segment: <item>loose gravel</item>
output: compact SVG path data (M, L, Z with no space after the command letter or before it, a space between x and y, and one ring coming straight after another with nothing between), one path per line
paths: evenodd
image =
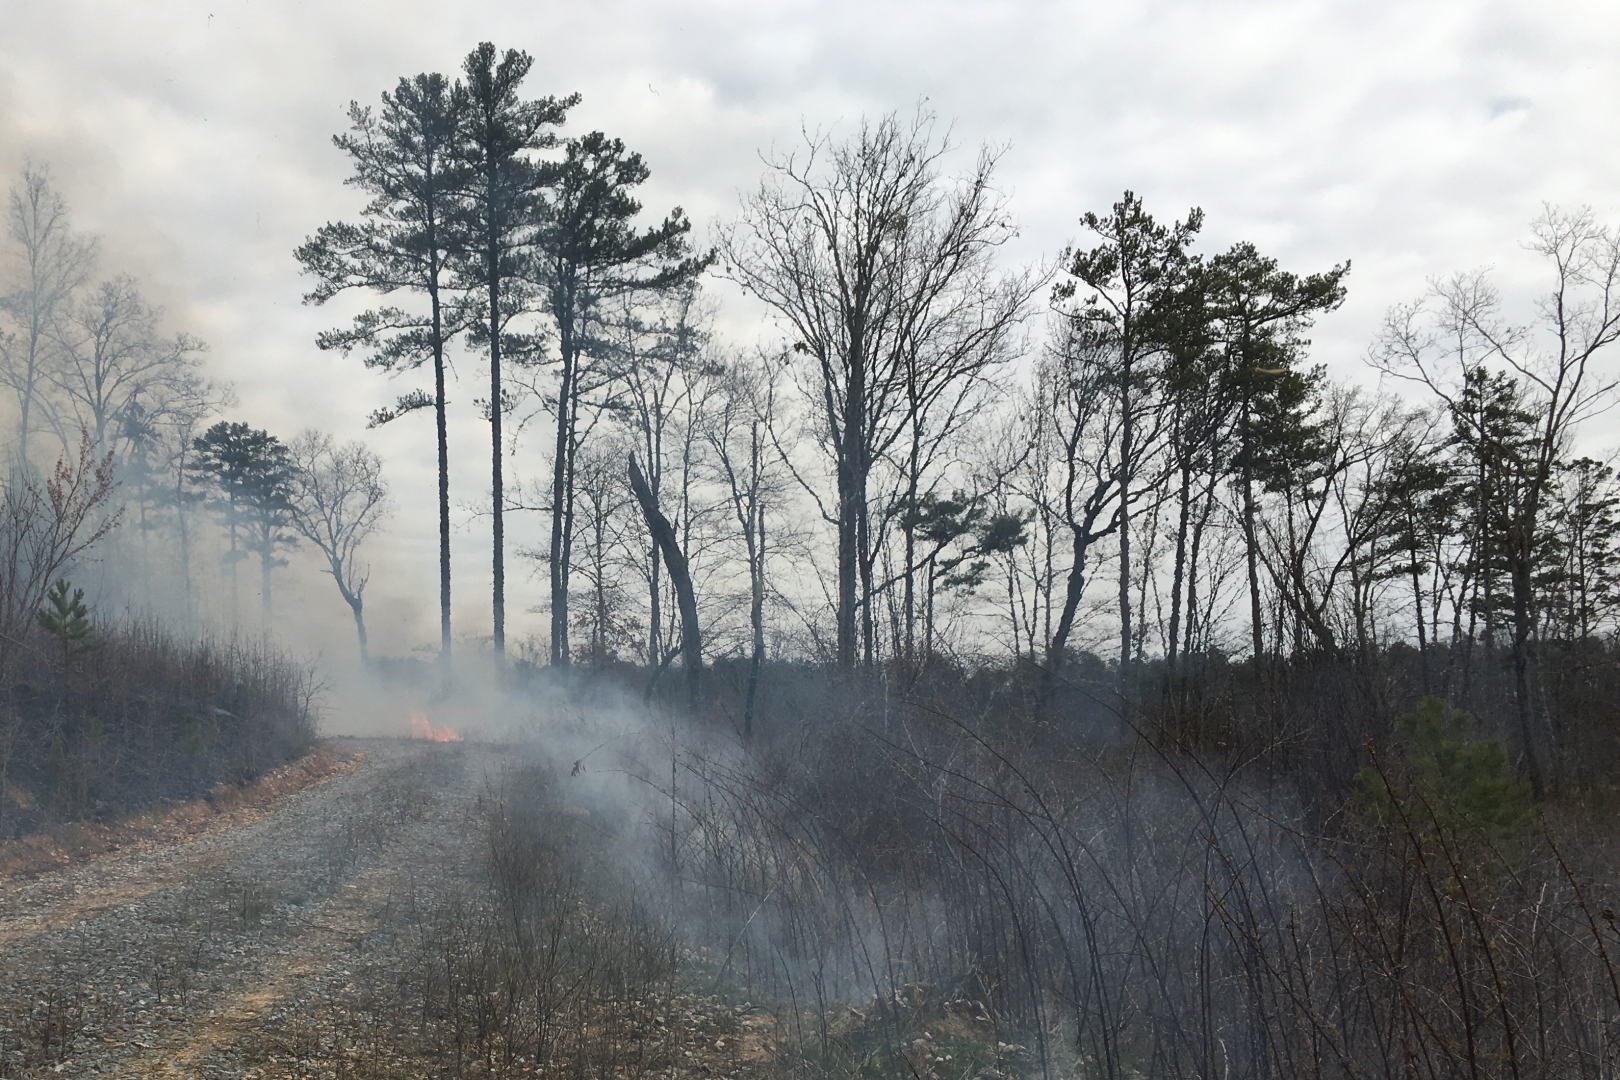
M257 821L195 840L114 854L18 884L0 885L0 1077L280 1076L274 1051L296 1052L299 1039L331 1040L331 1032L307 1030L317 1014L329 1028L342 1019L340 1060L385 1052L363 1044L368 1016L401 973L389 970L392 938L408 929L414 913L428 909L475 876L480 797L500 758L497 749L476 745L376 740L345 744L368 754L359 770L289 796Z

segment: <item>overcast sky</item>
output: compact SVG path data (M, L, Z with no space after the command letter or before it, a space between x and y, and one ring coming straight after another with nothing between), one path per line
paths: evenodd
M402 506L371 589L382 647L398 651L435 637L431 449L427 422L365 433L364 416L401 388L312 346L335 313L304 308L291 248L322 223L354 212L345 161L330 144L351 98L370 104L402 74L454 70L480 39L533 53L532 94L582 92L568 131L606 130L643 153L654 173L644 197L650 213L683 205L702 234L735 211L739 191L758 183L760 152L793 144L801 124L829 126L926 101L968 150L982 141L1007 146L1000 175L1023 231L1009 258L1038 261L1077 238L1075 218L1133 188L1161 218L1204 207L1208 248L1247 238L1301 272L1352 259L1348 304L1318 326L1315 352L1341 374L1354 374L1382 311L1422 291L1427 277L1493 263L1512 297L1527 299L1540 270L1519 247L1543 202L1591 206L1605 221L1620 219L1620 3L1240 2L1077 3L685 2L352 3L341 0L5 0L0 38L0 168L14 178L26 156L50 163L83 228L103 237L103 272L134 272L181 326L208 340L217 374L234 382L242 403L233 416L290 436L305 424L368 440L383 453ZM457 547L457 629L484 632L488 614L485 530L462 512ZM475 425L461 424L453 450L463 499L474 500L487 458ZM521 612L540 597L539 582L520 586L512 633L540 628L544 617ZM331 619L345 614L334 593L309 593ZM738 316L740 335L766 332Z

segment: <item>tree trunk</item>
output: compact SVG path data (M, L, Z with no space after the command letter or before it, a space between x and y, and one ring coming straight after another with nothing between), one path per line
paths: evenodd
M1420 573L1418 565L1417 550L1414 545L1412 552L1411 576L1414 595L1414 611L1417 627L1420 663L1421 683L1425 697L1431 693L1430 669Z
M1130 595L1131 572L1130 489L1133 479L1134 428L1131 399L1132 363L1129 322L1127 318L1120 403L1121 407L1119 545L1118 597L1120 632L1120 652L1118 664L1118 691L1121 702L1128 702L1131 697L1132 626L1132 607Z
M836 617L836 661L839 667L849 669L855 667L857 644L857 605L859 574L858 561L858 513L855 507L862 494L853 475L854 469L847 452L840 462L838 472L839 503L838 526L838 595Z
M330 559L331 572L343 598L350 607L355 622L360 659L363 666L369 665L370 660L367 633L363 616L363 596L352 591L344 580L341 565L336 559Z
M659 509L656 501L632 454L628 460L628 473L632 490L640 505L651 536L661 549L676 595L682 626L682 656L687 678L689 706L695 710L699 703L701 668L701 640L694 593L686 557L681 550L671 524Z
M550 661L552 666L565 667L570 663L568 643L568 603L566 579L563 566L567 492L569 480L567 467L572 436L569 425L570 411L568 405L574 393L575 357L570 298L566 305L557 305L562 314L558 317L560 368L552 493L552 522L549 555L551 610L550 625Z
M1242 494L1242 513L1251 614L1253 655L1256 667L1261 664L1264 653L1264 619L1260 595L1256 531L1255 526L1256 510L1255 506L1251 435L1248 416L1249 404L1246 399L1243 406L1242 433L1242 449L1244 460L1241 478Z
M765 650L763 611L765 543L764 513L762 504L753 508L753 541L750 545L750 621L752 633L752 647L746 693L743 731L744 741L752 739L755 704ZM755 451L754 476L758 476L757 445Z
M438 478L439 592L441 640L440 657L446 679L452 651L451 603L450 511L445 363L441 307L437 284L430 285L435 383L435 419ZM363 621L356 607L356 617L360 635L362 659L367 659Z
M649 608L647 657L649 664L656 664L658 659L662 654L662 645L661 622L662 618L661 593L660 555L658 545L654 542L648 551L649 565ZM653 496L655 505L658 499L658 492L654 489Z
M1184 463L1181 469L1181 482L1178 495L1178 519L1172 583L1172 604L1167 645L1166 662L1167 676L1173 680L1176 674L1182 610L1183 590L1186 578L1186 565L1187 543L1190 520L1191 486L1191 469Z
M239 593L239 574L238 567L239 559L237 518L234 493L230 498L228 503L230 546L228 556L230 571L232 627L234 632L239 626L240 620Z
M913 395L910 404L912 434L908 460L906 502L907 516L902 522L904 541L903 579L904 583L903 610L904 654L908 661L915 660L915 625L916 613L915 590L915 517L920 484L920 450L919 407Z
M937 554L928 558L926 580L926 603L924 620L924 646L923 657L925 662L931 663L933 656L933 641L935 621L935 600L937 577Z
M273 540L267 535L264 548L260 553L261 569L261 616L263 633L267 638L271 631L273 612L271 589L271 577L274 559Z
M189 630L194 627L196 614L190 548L189 525L186 509L184 441L182 447L176 471L176 521L179 557L182 577L185 627Z
M1536 801L1544 800L1547 790L1546 777L1541 759L1528 674L1531 647L1533 583L1531 579L1531 552L1530 530L1521 527L1511 530L1507 540L1509 554L1514 607L1514 628L1512 651L1515 685L1516 712L1527 772Z
M500 277L496 239L491 235L488 239L488 274L491 396L489 401L492 444L491 468L492 516L492 598L493 650L497 667L504 663L505 653L503 474L501 375L499 300Z
M838 594L836 644L838 666L848 669L855 667L859 632L857 621L859 608L862 553L862 512L866 500L865 435L866 385L860 335L856 332L851 337L842 421L843 427L837 462L838 507Z
M871 667L875 661L875 622L873 576L873 565L875 554L871 544L869 510L865 497L865 484L862 483L862 496L857 510L858 520L858 544L860 580L860 593L859 610L861 614L862 660L864 666Z
M1199 517L1193 525L1187 571L1185 628L1182 655L1183 663L1191 656L1198 641L1199 609L1198 586L1198 570L1200 563L1203 533L1210 515L1214 484L1213 479L1206 495Z
M560 570L560 588L563 599L563 644L565 657L569 651L570 640L567 618L571 593L572 555L576 519L575 490L577 471L577 454L579 447L577 437L578 403L577 394L570 406L568 424L568 455L565 462L563 492L563 507ZM576 389L578 384L576 372Z
M903 539L903 593L902 614L903 650L906 660L915 661L914 629L915 625L915 525L908 519L902 523ZM915 508L916 482L914 476L910 482L908 496L908 507Z
M1068 577L1064 603L1058 623L1048 644L1046 678L1048 683L1061 663L1068 638L1072 629L1085 582L1086 545L1077 531L1075 535L1073 559Z

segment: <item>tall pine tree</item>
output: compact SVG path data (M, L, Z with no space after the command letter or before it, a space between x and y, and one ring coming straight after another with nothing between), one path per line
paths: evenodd
M1308 413L1321 372L1300 369L1306 343L1303 335L1316 315L1334 310L1343 302L1349 262L1322 273L1300 276L1281 270L1276 259L1261 255L1252 244L1240 243L1211 260L1205 280L1223 354L1223 380L1235 403L1236 467L1249 593L1253 650L1257 663L1264 654L1264 615L1261 607L1257 526L1257 498L1263 487L1286 482L1297 466L1314 456Z
M451 576L446 377L446 349L473 315L452 285L451 262L466 246L460 209L470 175L459 142L468 105L465 91L436 72L401 80L393 93L383 93L380 112L350 103L351 132L333 137L335 145L349 156L354 171L347 182L370 196L359 224L329 223L296 250L301 265L319 281L305 301L319 305L352 288L390 296L403 291L426 297L425 310L388 305L362 312L348 329L327 331L317 338L319 348L347 353L364 349L366 365L392 373L411 370L432 361L433 393L414 390L399 396L395 404L372 413L372 427L427 407L434 410L438 476L440 655L447 664L451 653Z
M462 127L463 155L470 174L466 207L469 242L464 271L466 284L479 301L479 338L488 348L490 383L488 411L491 432L492 594L493 649L498 662L505 660L504 483L502 422L508 399L502 383L503 347L511 320L527 311L523 267L540 207L544 178L532 152L554 146L558 140L551 129L561 124L579 95L525 101L518 92L534 61L527 53L511 49L500 55L493 44L484 41L463 61L469 105Z

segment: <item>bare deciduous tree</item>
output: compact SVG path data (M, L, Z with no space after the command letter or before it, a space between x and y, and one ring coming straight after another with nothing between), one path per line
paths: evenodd
M149 414L177 395L186 395L201 378L199 370L205 345L184 332L165 340L158 329L161 311L146 303L130 277L118 277L100 284L60 322L56 334L60 356L49 372L49 380L61 393L69 415L63 419L89 430L98 447L124 456L130 431L129 423L137 410Z
M791 348L804 359L805 394L813 404L816 434L835 474L832 498L816 500L837 532L836 658L843 667L874 660L873 569L877 548L870 488L875 468L910 434L912 449L901 472L910 491L929 440L956 421L956 388L1002 356L1006 338L1031 287L1028 276L997 277L988 267L993 251L1012 235L1012 223L991 182L997 155L985 149L961 181L948 184L939 171L952 144L935 134L933 116L920 112L909 123L892 114L866 122L844 143L807 131L805 152L773 158L759 190L745 199L741 219L724 234L722 245L729 276L770 306L791 336Z
M288 495L293 527L320 550L339 592L352 611L362 663L369 661L368 641L363 612L363 597L371 569L359 561L359 549L378 529L391 511L380 458L362 443L351 442L338 446L328 434L311 429L300 434L288 446L291 467Z
M72 232L69 209L53 184L47 166L25 166L20 186L12 188L9 204L9 236L16 246L17 279L0 306L12 323L16 333L0 338L0 378L16 395L19 411L17 460L28 462L28 438L35 425L34 413L40 402L40 391L53 357L53 329L77 290L83 284L95 253L95 243Z

